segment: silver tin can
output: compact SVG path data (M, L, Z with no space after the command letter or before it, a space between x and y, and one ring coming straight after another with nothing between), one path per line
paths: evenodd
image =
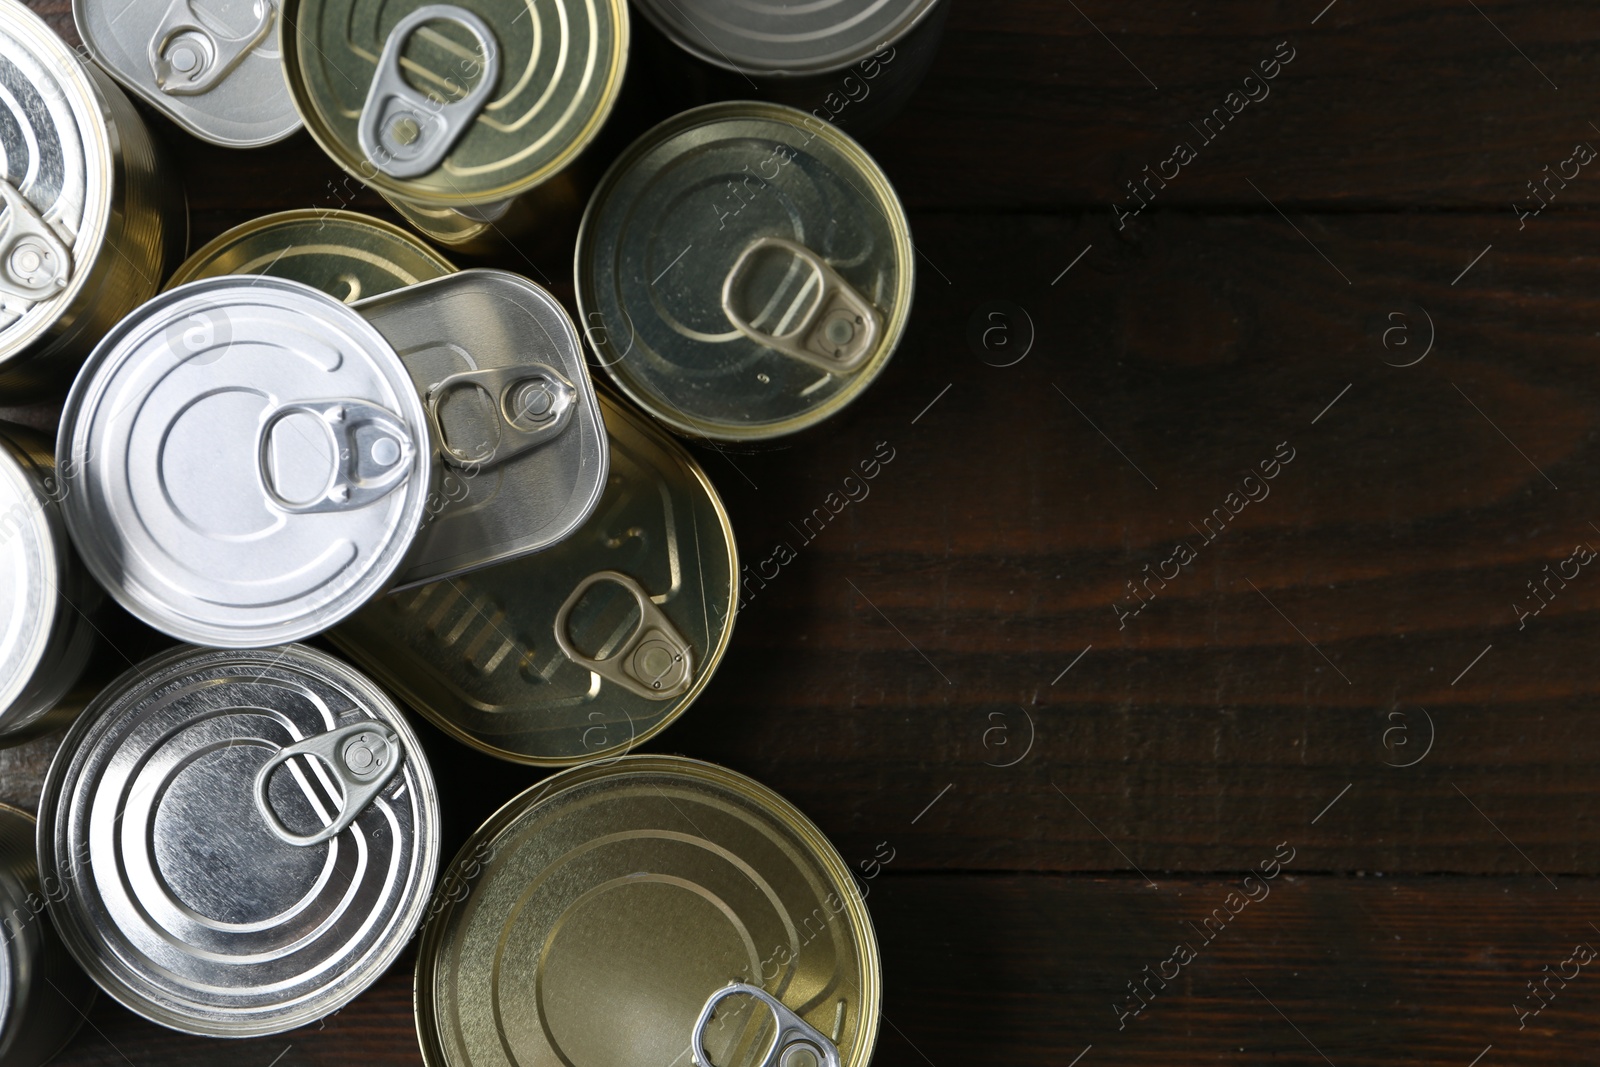
M55 879L39 879L35 847L36 823L31 814L0 804L0 972L0 1064L4 1067L38 1067L53 1057L80 1027L96 990L62 944L50 917L50 905L59 898L60 885Z
M279 0L73 0L72 11L78 33L93 59L121 85L198 138L223 147L252 148L280 141L302 127L285 79L279 46Z
M438 865L439 812L435 787L417 738L388 697L355 670L316 650L294 645L243 653L179 648L145 662L108 687L69 731L45 779L38 841L40 869L58 874L64 890L51 912L70 952L109 996L154 1022L188 1033L233 1037L278 1033L317 1020L352 1000L393 962L422 920Z

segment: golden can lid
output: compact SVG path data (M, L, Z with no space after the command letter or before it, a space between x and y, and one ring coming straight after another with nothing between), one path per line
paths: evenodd
M737 552L727 513L705 473L676 441L602 391L598 394L610 444L610 478L589 521L564 540L536 555L380 598L328 634L338 647L440 728L482 752L539 766L563 766L624 752L667 727L697 698L718 666L731 637L736 612Z
M837 851L799 811L762 785L721 767L683 758L634 756L567 770L513 799L473 834L442 881L421 941L415 985L419 1041L428 1067L497 1067L538 1062L603 1067L688 1063L691 1044L697 1061L723 1065L814 1064L865 1067L875 1043L881 996L881 962L865 902Z
M168 282L167 290L193 280L224 275L268 275L305 283L349 303L455 272L454 266L418 238L383 220L349 211L295 210L264 216L230 229L201 248L180 266Z
M587 209L580 232L574 273L582 323L605 371L632 399L680 432L722 440L769 438L802 430L835 413L861 393L888 363L909 318L914 278L913 251L904 210L883 172L857 143L833 126L781 105L736 101L699 108L669 119L637 140L607 172Z
M629 34L626 0L462 0L458 3L425 3L420 0L284 0L284 66L295 104L313 137L343 169L387 195L426 207L487 208L534 188L567 166L595 137L615 103L625 67Z

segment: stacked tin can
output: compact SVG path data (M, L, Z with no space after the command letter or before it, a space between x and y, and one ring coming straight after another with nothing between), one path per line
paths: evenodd
M47 887L34 956L69 953L107 995L163 1026L218 1038L282 1032L333 1012L370 986L419 932L415 1016L424 1061L440 1067L557 1060L583 1067L648 1061L862 1067L874 1046L881 993L879 954L861 893L833 846L804 816L757 782L695 759L633 754L699 698L728 648L739 603L735 535L710 479L668 429L699 440L764 440L814 427L862 394L896 351L911 311L914 255L904 212L882 170L839 126L885 122L927 69L945 4L916 0L759 15L736 3L642 4L651 44L706 96L730 70L765 100L712 102L661 121L618 152L599 135L621 98L632 30L622 0L370 4L365 0L73 2L87 64L13 0L0 0L0 32L23 59L0 70L27 121L0 174L0 397L47 395L74 369L54 448L16 428L0 435L0 739L70 724L45 783L36 856ZM188 134L232 149L272 145L302 126L337 165L381 193L403 220L454 255L505 253L518 237L583 209L575 256L576 322L542 286L501 268L460 269L405 228L349 211L291 211L236 226L170 270L185 230L181 205L138 116L106 74ZM457 741L504 760L563 770L506 803L440 872L440 800L424 745L394 697ZM108 681L95 618L116 609L181 643ZM0 1066L37 1062L71 1030L20 1000L0 1015ZM297 642L326 637L351 663ZM591 362L620 393L593 384Z

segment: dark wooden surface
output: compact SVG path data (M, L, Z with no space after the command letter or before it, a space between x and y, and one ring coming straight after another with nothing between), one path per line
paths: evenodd
M895 848L869 900L883 945L887 1001L877 1064L1508 1064L1590 1063L1600 979L1583 971L1519 1029L1529 983L1559 969L1578 943L1600 945L1600 733L1592 717L1600 574L1583 567L1535 617L1529 586L1585 542L1600 547L1600 222L1600 169L1587 165L1536 218L1527 185L1599 135L1600 14L1589 4L1428 0L1196 5L955 1L942 54L909 111L867 142L906 198L920 255L918 309L900 355L871 393L827 428L778 445L701 457L726 498L749 563L787 541L798 557L751 600L720 674L691 713L648 747L720 761L765 781L809 812L852 862ZM234 1046L171 1035L101 1001L63 1064L415 1064L408 961L322 1026ZM186 173L196 242L268 210L338 205L339 174L304 137L252 154L206 149L160 127ZM535 775L435 741L453 841ZM880 440L896 451L869 494L806 544L793 529ZM1188 130L1286 40L1296 56L1211 145ZM1206 942L1198 926L1280 843L1295 856L1261 899ZM1284 441L1295 457L1212 541L1192 530ZM1183 139L1198 155L1122 230L1111 207ZM0 796L32 803L51 740L0 753ZM1184 539L1197 557L1119 628L1126 583L1169 557ZM1128 991L1183 941L1197 956L1134 1017ZM571 297L570 257L561 249L501 260ZM67 4L37 5L69 37Z

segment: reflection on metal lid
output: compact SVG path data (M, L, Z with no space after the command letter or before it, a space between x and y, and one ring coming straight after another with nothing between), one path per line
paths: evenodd
M821 3L743 3L732 0L637 0L644 14L680 47L713 64L752 74L777 75L808 75L837 70L862 59L908 32L934 7L937 0L827 0Z

